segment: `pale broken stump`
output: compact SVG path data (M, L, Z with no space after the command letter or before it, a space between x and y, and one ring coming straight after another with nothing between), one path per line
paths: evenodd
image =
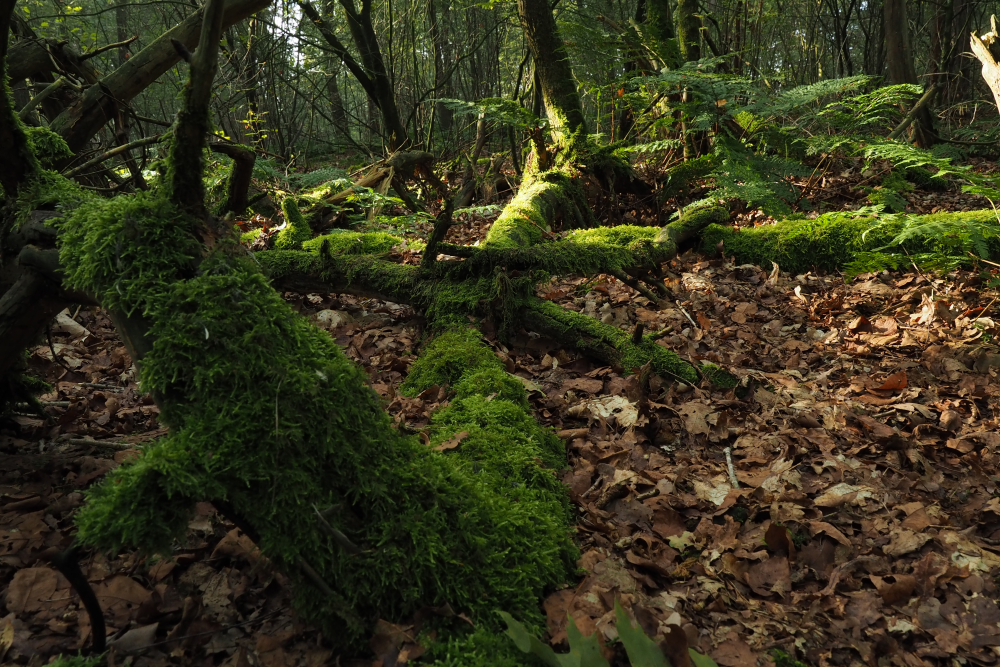
M971 32L971 47L974 54L982 63L982 75L993 93L998 108L1000 108L1000 61L1000 34L997 29L996 17L994 14L991 18L991 32L987 33L980 37L975 32Z

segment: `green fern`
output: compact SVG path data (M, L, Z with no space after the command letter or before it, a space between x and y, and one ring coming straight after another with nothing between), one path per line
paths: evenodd
M548 124L546 120L537 116L532 112L514 101L502 98L485 98L475 102L446 98L432 100L440 103L457 114L464 115L482 116L486 121L499 123L519 128L529 129L539 127L544 127Z
M550 667L611 667L601 652L601 647L597 634L583 636L572 617L568 617L567 635L570 651L564 654L558 654L507 613L501 612L501 616L508 626L507 632L521 651L534 655ZM671 667L671 663L663 654L659 646L638 627L634 626L617 600L615 606L617 632L633 667ZM694 667L718 667L716 662L692 649L688 649L691 662Z

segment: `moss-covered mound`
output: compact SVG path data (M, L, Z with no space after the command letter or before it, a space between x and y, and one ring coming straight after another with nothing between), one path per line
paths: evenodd
M138 547L147 551L165 551L184 529L194 501L212 500L255 532L260 548L295 581L297 610L333 638L358 647L376 618L403 619L424 605L448 604L491 626L496 608L540 621L539 597L573 574L575 554L568 527L565 496L554 475L562 461L557 442L534 424L508 383L483 383L491 395L477 394L461 377L494 372L500 363L474 336L460 332L468 362L461 375L448 374L465 388L450 409L435 418L435 443L469 431L458 447L442 453L396 431L360 369L345 358L329 336L292 311L268 283L255 262L224 241L202 260L192 234L195 224L154 194L88 202L60 223L62 260L68 286L93 292L114 309L145 316L153 348L141 363L141 385L161 398L162 419L172 432L92 490L78 517L79 539L100 548ZM430 347L424 366L447 367L434 354L459 352L456 345ZM318 511L340 535L322 527ZM310 570L332 590L324 593ZM343 535L358 548L344 548Z
M886 216L879 218L841 213L826 214L815 219L787 219L772 225L739 229L717 225L708 226L702 234L703 248L712 252L722 241L725 254L735 256L737 262L756 264L769 269L775 261L783 271L798 273L813 269L837 270L856 259L859 253L873 252L889 246L886 250L891 252L894 239L907 225L913 232L912 236L903 246L908 254L931 252L947 244L949 236L969 233L975 226L997 226L997 216L993 210L911 216ZM1000 257L1000 238L985 239L991 258Z

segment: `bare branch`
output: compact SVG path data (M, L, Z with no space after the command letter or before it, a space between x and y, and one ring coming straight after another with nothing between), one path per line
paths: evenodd
M160 142L163 135L156 135L147 137L117 147L99 155L88 161L64 173L64 177L71 178L84 172L88 169L104 161L133 149Z
M80 56L80 60L84 61L94 57L104 52L117 48L126 47L138 39L138 35L126 40L105 45Z

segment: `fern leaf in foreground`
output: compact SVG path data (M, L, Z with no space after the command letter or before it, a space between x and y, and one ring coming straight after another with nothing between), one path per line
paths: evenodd
M602 655L600 642L597 635L583 636L572 617L568 617L567 637L570 649L568 653L558 654L549 646L536 637L522 624L505 612L499 613L508 626L507 632L521 651L534 655L551 667L610 667L607 659ZM617 631L632 667L672 667L671 663L664 655L660 647L639 626L635 626L617 601L615 607ZM692 667L718 667L717 663L709 657L687 648Z

